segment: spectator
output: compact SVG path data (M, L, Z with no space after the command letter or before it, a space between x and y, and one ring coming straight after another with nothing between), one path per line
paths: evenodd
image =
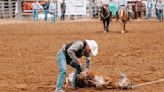
M49 6L50 4L49 0L44 4L43 4L45 16L44 20L47 21L48 19Z
M132 6L128 5L127 5L128 17L129 15L128 19L129 21L133 12L132 10Z
M97 13L97 7L95 2L94 0L91 4L92 12L93 19L97 18L95 17L98 16Z
M151 18L153 5L153 1L152 0L148 0L147 3L147 19Z
M32 2L32 7L33 11L32 12L32 17L33 21L37 21L38 19L38 10L44 9L43 8L39 3L37 0L34 0L33 4Z
M51 0L49 8L49 11L52 16L51 17L51 22L55 22L56 20L56 1L55 0Z
M113 17L116 17L117 7L116 6L116 2L115 2L111 0L110 1L109 5L109 9L111 13L112 18Z
M60 8L61 6L61 18L59 19L64 20L65 20L65 15L66 7L65 0L63 0L63 3L62 1Z
M161 0L157 2L156 6L157 18L160 22L163 21L163 5Z

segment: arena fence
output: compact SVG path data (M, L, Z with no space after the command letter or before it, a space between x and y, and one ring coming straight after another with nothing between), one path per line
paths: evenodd
M9 0L7 1L0 1L0 18L14 18L15 16L15 8L16 0Z
M16 18L18 19L23 17L24 18L30 18L31 20L32 13L28 13L33 11L31 10L23 10L23 5L24 3L22 2L33 2L33 0L1 0L0 3L0 16L1 20L3 18ZM66 19L74 20L75 19L90 18L98 18L98 13L100 9L100 7L99 7L97 2L93 3L91 2L86 4L86 15L66 15ZM136 13L136 11L131 14L131 18L133 19L137 19L138 17L143 18L146 16L146 10L144 9L139 8L135 7L135 8L137 11ZM56 18L59 19L60 19L60 14L58 10L60 9L57 9L56 12ZM129 5L136 6L132 4L136 3L135 2L134 2ZM43 0L39 0L39 2L43 1L46 2ZM44 11L42 10L40 11L44 13ZM56 7L60 6L57 4L56 4L57 5ZM141 13L140 15L137 13ZM141 7L144 8L146 7Z

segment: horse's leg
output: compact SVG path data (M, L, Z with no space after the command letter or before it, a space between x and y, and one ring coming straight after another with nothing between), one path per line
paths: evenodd
M120 20L119 19L119 13L117 11L116 16L116 21Z
M126 31L125 28L125 22L123 23L124 25L124 29L122 30Z
M123 21L121 19L121 34L123 31Z
M104 19L103 22L104 34L106 31L106 24Z
M105 20L107 21L107 27L106 25L107 29L106 27L107 32L109 32L109 25L110 19Z
M123 21L121 22L122 28L122 29L121 33L125 33L125 22Z

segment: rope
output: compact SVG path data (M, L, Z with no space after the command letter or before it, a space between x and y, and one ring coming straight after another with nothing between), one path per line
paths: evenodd
M146 85L155 83L164 81L164 79L159 79L159 80L148 82L139 84L132 86L132 89L137 87L144 86Z
M0 58L0 60L6 60L19 59L32 59L36 57L28 58L30 57L20 58L16 58L12 57L14 58L10 57L8 58ZM44 59L54 59L56 57L41 57Z

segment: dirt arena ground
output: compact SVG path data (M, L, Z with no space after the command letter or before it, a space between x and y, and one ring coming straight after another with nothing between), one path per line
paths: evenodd
M124 73L132 80L134 85L137 84L153 81L160 79L164 79L164 23L160 23L155 21L142 21L140 22L132 21L127 24L128 33L124 34L120 34L121 29L119 23L113 22L110 26L110 32L105 34L103 33L102 28L102 23L98 21L94 21L86 22L88 21L78 22L58 22L54 24L50 23L41 22L35 23L30 22L20 23L3 23L0 21L0 72L0 92L53 92L55 87L58 73L58 68L56 60L57 53L59 48L64 44L76 40L92 39L96 40L99 46L99 52L97 56L92 58L92 71L99 75L111 76L112 77L119 76L119 71ZM114 89L102 90L97 90L93 88L83 88L75 90L70 89L66 89L67 92L126 92L164 92L164 82L158 82L158 83L137 87L132 90L118 90ZM68 65L68 73L74 70ZM83 60L85 65L85 59L81 59Z

